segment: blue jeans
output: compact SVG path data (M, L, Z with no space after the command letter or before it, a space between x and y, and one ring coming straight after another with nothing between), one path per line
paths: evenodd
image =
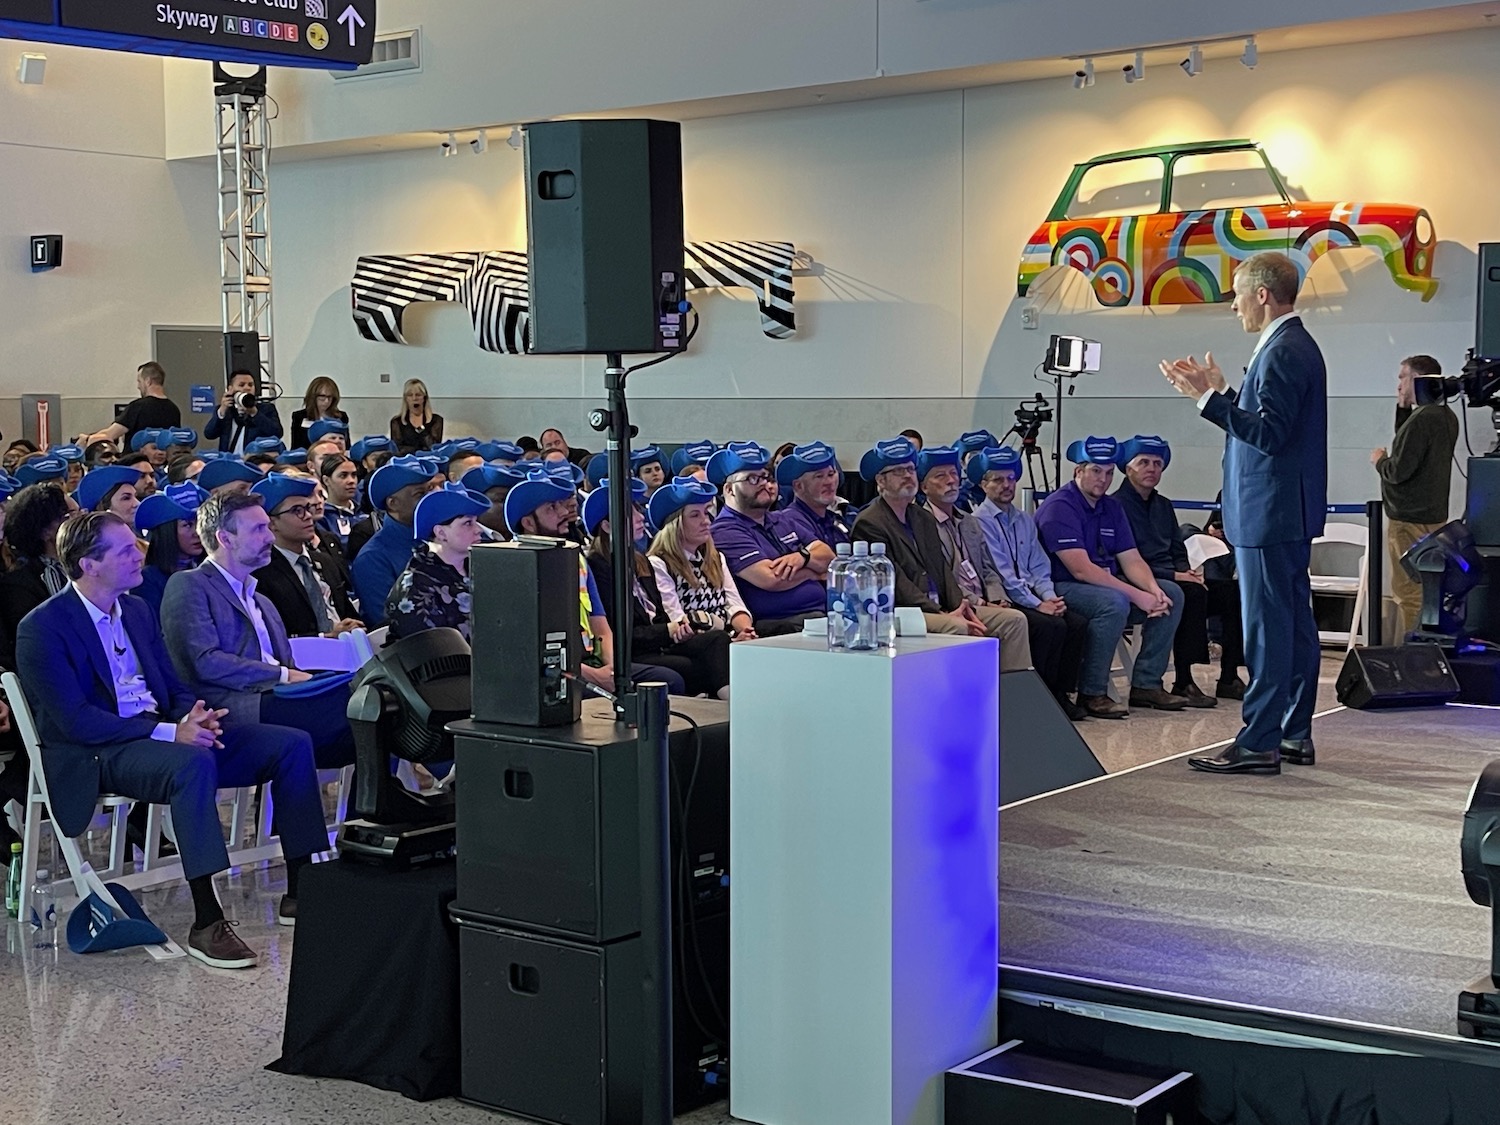
M1106 695L1110 670L1117 644L1128 625L1142 625L1142 642L1133 670L1131 687L1145 689L1160 688L1178 623L1182 617L1184 598L1181 588L1174 582L1159 579L1158 585L1173 604L1170 614L1150 619L1121 592L1105 587L1072 581L1056 582L1056 589L1069 608L1088 619L1088 630L1079 677L1079 694L1089 696Z

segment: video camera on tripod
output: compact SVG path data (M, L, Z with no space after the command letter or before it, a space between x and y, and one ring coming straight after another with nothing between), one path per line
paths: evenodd
M1014 414L1016 422L1012 430L1020 439L1023 447L1034 446L1043 424L1052 421L1054 414L1053 410L1039 391L1033 399L1021 401Z

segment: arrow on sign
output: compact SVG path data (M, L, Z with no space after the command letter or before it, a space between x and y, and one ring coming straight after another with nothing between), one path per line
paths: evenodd
M347 23L349 35L349 45L354 48L357 44L357 28L364 28L367 23L352 4L346 8L337 21L340 25Z

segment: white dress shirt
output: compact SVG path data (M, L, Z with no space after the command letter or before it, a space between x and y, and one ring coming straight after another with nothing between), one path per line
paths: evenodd
M74 590L94 623L107 662L110 666L118 713L121 718L131 718L144 713L160 713L160 706L147 685L128 634L124 628L118 599L107 612L101 610L82 593L75 584ZM151 740L171 742L176 741L176 724L169 722L158 722L151 733Z
M207 562L216 568L227 581L232 591L249 616L259 644L262 661L280 670L280 683L287 683L289 670L276 658L264 616L255 597L257 581L252 574L242 583L210 557Z
M1274 319L1262 329L1253 348L1249 362L1253 362L1255 358L1271 337L1282 325L1290 320L1300 315L1295 309ZM1209 397L1218 392L1211 388L1197 399L1197 407L1201 413Z

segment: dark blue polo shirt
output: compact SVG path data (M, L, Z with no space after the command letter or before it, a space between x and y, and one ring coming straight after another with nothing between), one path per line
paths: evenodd
M759 562L771 560L796 551L799 546L797 530L782 526L783 513L769 513L764 524L759 524L725 505L712 524L713 541L734 576L738 577L743 570ZM740 594L751 614L757 620L770 620L823 611L826 607L826 589L821 581L810 579L789 590L766 592L746 579L735 582Z
M1035 519L1042 544L1052 559L1052 575L1054 582L1077 580L1057 556L1060 550L1084 549L1092 562L1117 576L1120 572L1116 560L1117 553L1137 547L1130 524L1120 501L1107 494L1092 507L1074 482L1070 481L1046 498L1036 512Z
M810 547L813 542L820 541L833 550L841 543L851 543L848 527L838 512L830 507L821 518L799 498L794 498L787 507L771 514L768 519L775 522L778 531L784 533L790 530L796 532L798 546Z
M1156 578L1170 580L1176 572L1189 570L1187 555L1172 502L1157 490L1153 490L1149 498L1143 498L1127 479L1113 495L1125 510L1137 548Z

